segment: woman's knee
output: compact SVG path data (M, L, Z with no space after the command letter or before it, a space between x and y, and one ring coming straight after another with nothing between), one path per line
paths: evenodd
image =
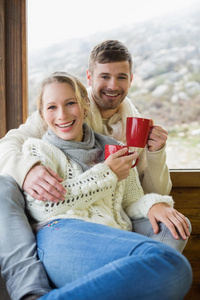
M187 259L181 254L177 251L159 242L154 241L144 243L137 247L133 254L133 261L135 264L135 255L138 256L138 260L137 267L139 264L142 266L141 271L147 270L145 272L147 276L146 280L150 280L151 284L155 284L155 288L159 293L159 291L167 297L162 299L183 299L189 290L191 286L192 282L192 270L190 265ZM133 268L133 273L135 272L135 268Z
M169 264L169 275L171 279L171 286L170 284L171 289L169 291L173 296L175 298L169 298L172 299L183 299L191 287L193 278L192 269L188 260L182 254L175 250L173 251L175 252L169 252L165 254L167 263Z

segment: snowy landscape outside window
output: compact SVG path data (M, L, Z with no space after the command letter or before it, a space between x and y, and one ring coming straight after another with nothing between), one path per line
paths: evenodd
M44 77L57 70L63 70L78 76L87 88L86 73L90 51L95 45L107 39L117 39L124 43L132 53L134 63L133 82L128 95L143 117L153 118L155 124L159 124L168 131L167 152L167 161L170 169L200 169L200 38L200 23L199 19L200 11L200 0L170 0L166 1L150 0L143 1L131 0L124 0L120 6L114 1L101 0L97 7L93 5L93 0L77 1L73 3L64 0L27 0L28 14L28 69L29 91L29 114L36 110L36 100L39 84Z

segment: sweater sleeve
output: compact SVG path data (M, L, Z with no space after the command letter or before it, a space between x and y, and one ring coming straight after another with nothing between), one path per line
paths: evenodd
M167 195L170 193L172 185L169 172L168 167L166 163L166 146L161 149L161 150L153 152L148 151L146 148L141 151L139 156L139 160L137 166L141 184L143 189L145 193L157 193L163 195ZM125 105L130 108L131 112L125 115L125 120L123 115L122 117L124 125L127 115L131 116L136 117L140 116L136 110L134 105L132 103L127 104L124 102Z
M26 140L30 137L36 137L40 138L46 130L46 126L44 122L37 111L33 115L28 118L25 124L23 124L17 129L10 130L5 136L5 137L0 140L0 175L9 175L13 177L21 188L25 178L30 169L40 160L36 157L32 157L22 154L22 146Z
M118 179L115 173L104 163L97 164L88 170L82 173L76 163L68 158L60 149L44 141L37 139L30 139L23 145L23 151L24 155L33 156L38 157L43 165L50 167L61 176L65 180L61 183L66 188L65 200L55 203L48 201L40 201L25 193L27 202L27 209L32 217L38 222L44 222L58 216L64 215L70 217L76 210L76 215L88 213L88 208L94 203L99 200L110 196L115 190Z
M131 219L137 219L144 218L142 217L148 218L148 213L150 209L154 204L161 203L165 203L172 207L173 207L174 202L171 196L166 196L168 195L163 196L158 194L151 193L153 194L147 194L142 197L136 202L131 204L127 207L126 212Z
M52 218L64 215L69 218L75 214L84 217L88 217L88 210L90 206L99 200L108 197L112 194L115 189L117 182L117 177L106 164L101 163L96 165L90 169L76 176L71 179L65 179L62 183L65 188L66 188L67 192L65 195L65 200L57 203L53 203L49 201L44 202L33 198L29 195L25 193L27 201L27 209L33 218L38 222L43 222L52 219Z
M151 152L146 149L145 149L140 153L139 157L139 161L137 166L141 183L145 193L157 193L163 195L167 195L170 193L172 185L170 177L170 175L168 167L166 163L166 147L165 147L160 150L155 152Z
M123 199L123 208L127 214L131 219L147 218L149 209L155 204L160 203L165 203L173 207L174 202L173 201L172 197L166 195L164 196L157 194L153 193L144 195L144 193L142 188L138 177L137 174L136 168L132 168L129 175L126 180L125 191Z

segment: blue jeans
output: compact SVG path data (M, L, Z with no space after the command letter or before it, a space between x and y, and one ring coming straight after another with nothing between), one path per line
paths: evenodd
M30 293L42 295L47 293L51 290L46 273L42 263L37 259L36 243L35 238L25 213L25 205L23 195L15 181L10 176L0 176L0 256L0 263L2 275L6 281L7 285L7 289L12 299L18 300L27 294ZM142 219L134 222L133 221L134 231L158 240L171 246L180 251L180 246L164 226L161 227L161 231L158 236L153 234L151 225L147 219ZM181 248L185 246L186 241L181 240Z
M131 299L150 300L176 300L183 299L191 286L192 278L192 273L190 265L184 256L177 251L163 244L136 233L121 230L98 224L72 219L63 219L53 221L38 231L36 237L37 241L39 258L43 263L53 286L57 288L40 298L42 300L69 300L127 300Z

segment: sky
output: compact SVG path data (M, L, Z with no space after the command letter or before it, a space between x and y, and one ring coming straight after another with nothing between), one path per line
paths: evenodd
M176 11L180 11L181 8L186 8L197 2L200 3L200 0L125 0L121 1L113 0L103 0L99 1L91 0L75 0L71 1L65 0L27 0L27 6L28 18L27 22L28 28L28 50L33 51L41 48L45 48L53 44L62 42L72 38L84 37L89 36L97 32L104 31L151 19L153 17Z

